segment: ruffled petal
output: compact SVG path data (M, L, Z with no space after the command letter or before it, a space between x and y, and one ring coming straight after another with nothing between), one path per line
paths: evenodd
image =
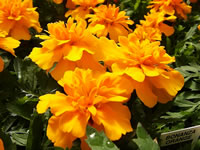
M130 113L128 107L120 103L116 103L112 102L110 103L103 104L97 109L97 113L96 116L92 116L95 118L94 121L97 120L104 126L105 132L109 139L110 138L112 140L119 140L122 135L123 134L127 134L125 133L130 132L133 130L130 123L131 114Z
M73 141L77 138L75 137L70 133L64 132L59 128L59 122L60 118L58 117L53 116L49 119L47 129L47 137L54 143L54 147L55 146L61 147L65 149L66 147L71 148L72 146Z
M15 48L19 47L20 43L19 41L14 39L10 37L6 37L8 38L0 38L0 48L1 48L6 51L11 53L12 55L16 56L15 53L14 48Z
M65 132L71 133L73 136L78 137L80 138L84 136L86 132L86 128L88 121L90 117L91 116L87 113L76 112L70 113L71 112L66 112L66 113L62 115L59 123L59 126L62 131Z
M148 83L146 79L144 82L140 83L136 83L135 86L137 87L135 87L137 95L139 98L144 104L145 105L151 108L155 106L157 103L157 96L153 93L151 84Z
M178 71L172 70L173 71L162 73L165 75L163 76L161 75L157 77L153 77L151 80L152 84L157 88L165 89L169 95L173 96L173 98L182 87L183 87L184 83L184 78Z
M133 79L139 82L143 82L145 78L145 76L143 72L140 68L136 67L127 67L125 71L125 73Z

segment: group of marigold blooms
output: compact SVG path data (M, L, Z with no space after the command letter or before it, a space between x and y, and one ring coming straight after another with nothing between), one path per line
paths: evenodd
M160 43L162 35L169 36L174 33L174 28L164 22L175 22L178 17L186 20L188 15L191 11L191 7L181 0L152 0L149 5L150 11L133 31L129 26L135 23L127 16L125 11L121 11L114 4L104 5L104 0L67 0L66 6L69 10L65 14L67 22L61 21L47 24L48 32L35 36L45 41L41 42L41 47L35 47L28 57L41 68L49 73L64 89L65 94L58 91L54 94L47 94L39 97L39 102L37 105L37 112L40 114L45 113L49 107L52 115L48 122L47 133L48 138L53 142L55 146L66 148L71 148L74 140L80 137L81 141L81 146L83 150L89 149L85 141L86 137L86 127L88 124L100 131L103 130L109 139L113 141L119 140L121 136L133 131L130 121L131 117L131 113L125 103L129 100L131 93L135 90L138 97L147 107L152 108L159 102L164 104L173 99L184 84L184 78L179 72L167 65L176 61L175 58L168 55L164 47ZM39 15L31 0L13 0L12 4L9 0L0 0L0 48L10 53L16 57L14 49L20 46L20 40L30 40L31 36L28 29L32 27L39 33L42 31L39 21ZM0 69L3 70L4 64L3 59L0 57ZM54 0L55 3L60 4L63 0ZM3 149L3 144L0 139L0 149ZM192 3L197 1L191 0Z

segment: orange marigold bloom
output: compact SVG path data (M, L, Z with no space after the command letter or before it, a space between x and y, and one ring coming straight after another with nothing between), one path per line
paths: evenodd
M166 13L162 12L155 12L154 10L150 10L152 11L146 15L148 16L144 16L145 18L145 20L141 20L140 22L142 26L146 28L146 27L150 27L153 28L158 29L167 36L169 36L173 34L174 32L174 28L164 23L164 21L171 21L173 22L176 18L176 17L172 15L170 16L166 16Z
M64 62L73 62L80 61L83 57L83 53L87 53L84 58L86 60L92 57L87 54L93 55L98 47L96 46L98 41L98 40L95 36L90 33L88 29L86 29L87 25L86 21L82 20L83 19L77 20L77 24L73 18L69 18L67 24L63 22L59 22L53 23L48 24L48 31L50 35L48 36L43 35L39 36L40 38L45 39L45 41L41 43L42 47L43 48L34 48L29 56L35 63L39 65L42 69L47 70L51 69L53 67L54 63L57 63L63 60L67 60ZM97 70L102 67L101 66L97 61L88 60L88 62L93 62L93 66L96 66ZM59 72L59 76L58 74L53 74L57 77L55 78L57 79L61 77L60 72L64 72L62 67L62 71ZM87 65L90 66L92 65Z
M130 21L128 16L125 16L126 12L124 11L119 11L119 7L117 7L114 5L105 6L107 5L102 5L94 9L95 14L91 14L87 16L89 19L90 24L89 25L89 29L99 37L103 36L107 36L109 33L109 37L114 40L117 41L119 36L127 36L130 31L132 31L128 26L128 25L132 25L134 23L131 19Z
M37 108L38 113L44 113L49 107L53 115L50 119L47 130L47 135L54 144L55 146L66 147L71 147L72 141L76 138L81 138L85 136L87 124L93 125L94 124L98 126L103 126L106 134L111 140L118 140L122 135L133 130L132 129L130 122L131 115L127 106L126 106L121 103L127 101L130 96L132 89L129 81L122 77L112 73L103 73L92 72L92 70L85 70L77 68L76 67L75 71L66 71L63 78L58 82L64 89L64 90L67 95L61 93L57 91L56 94L48 94L41 96Z
M158 102L165 103L171 100L183 86L184 82L183 76L178 72L169 67L167 64L171 63L175 61L174 57L170 57L166 52L162 46L160 46L160 42L151 42L147 39L142 41L136 38L134 34L130 34L128 38L124 37L120 37L119 40L121 47L117 47L114 41L110 41L105 38L101 38L102 42L106 48L103 49L104 57L102 56L104 61L107 65L111 66L112 71L121 75L125 75L132 79L134 87L138 96L147 107L152 107Z
M4 150L4 147L3 142L0 138L0 150Z
M32 37L31 36L28 29L32 27L38 31L39 32L42 30L38 21L39 15L35 10L37 9L35 8L33 8L32 0L12 0L12 2L9 0L1 0L0 3L0 30L5 31L9 34L8 35L18 40L28 40Z
M185 19L187 19L187 14L191 13L191 6L187 5L183 0L154 0L150 2L152 4L147 8L151 8L157 11L163 11L169 15L175 15L175 14Z
M90 13L92 8L93 8L98 4L102 3L106 0L73 0L69 1L69 2L66 7L71 8L73 8L73 4L77 6L78 6L78 7L72 10L69 10L65 15L65 17L67 17L71 15L73 17L79 17L84 19L88 13L89 15Z
M161 41L161 37L162 35L161 31L157 28L150 27L146 27L139 25L137 25L133 33L139 40L144 40L148 39L150 41Z
M200 30L200 25L198 25L198 29Z

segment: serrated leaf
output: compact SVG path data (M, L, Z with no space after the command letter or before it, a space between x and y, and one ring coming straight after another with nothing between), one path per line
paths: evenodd
M196 82L192 80L190 81L189 81L183 86L186 88L190 89L192 91L200 91L200 83Z
M142 126L141 123L138 123L137 130L136 128L137 139L133 139L133 140L138 146L139 150L160 150L159 145L153 141L149 134L146 131Z
M26 132L12 132L11 134L11 138L14 144L15 142L16 144L21 146L25 146L27 142L28 133Z
M107 138L105 134L103 133L105 132L100 131L102 132L97 132L96 129L93 128L89 126L87 126L87 134L86 132L87 137L86 141L91 149L94 150L119 150L115 144Z
M185 38L184 40L188 40L188 39L192 38L192 36L197 32L195 32L197 29L197 24L194 25L194 26L190 28L190 30L186 33Z

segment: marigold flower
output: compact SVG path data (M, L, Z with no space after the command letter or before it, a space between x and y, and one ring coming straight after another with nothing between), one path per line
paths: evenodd
M102 42L106 48L104 48L102 59L107 65L111 66L112 71L121 75L125 75L132 79L134 87L138 96L147 107L152 107L158 102L165 103L171 100L183 86L184 82L183 76L178 72L169 67L167 64L171 63L175 61L174 57L170 57L166 52L162 46L160 46L160 42L151 42L147 39L142 41L136 38L135 34L130 34L128 38L124 37L120 37L119 40L121 47L117 47L117 46L114 42L110 41L105 38L101 38Z
M173 34L174 32L174 28L164 23L164 21L169 21L173 22L176 18L176 17L172 15L170 16L166 16L166 13L162 12L155 12L154 10L150 10L152 11L146 16L144 16L145 18L145 20L141 20L140 23L144 28L149 27L153 28L158 29L167 36L169 36Z
M169 15L173 15L177 14L178 16L183 18L186 19L187 19L187 14L191 13L191 6L187 5L183 0L154 0L150 2L152 4L147 8L151 8L157 11L163 11Z
M54 144L56 146L67 147L71 148L72 142L75 138L81 138L85 136L87 124L93 125L94 124L98 126L103 126L106 134L111 140L118 140L122 135L133 130L132 129L130 122L131 115L127 106L126 106L121 103L127 101L130 96L132 89L129 81L122 77L112 73L103 73L92 72L92 70L85 70L77 68L76 67L75 71L66 71L63 78L58 82L64 89L64 90L67 95L61 93L57 91L56 94L48 94L41 96L37 108L38 113L44 113L49 107L53 115L49 121L47 132L47 135Z
M200 30L200 25L198 25L198 29Z
M0 138L0 150L4 150L4 147L3 142Z
M119 7L117 7L114 5L105 6L107 5L102 5L98 7L93 9L95 13L87 16L89 19L88 21L90 22L89 27L91 31L99 37L103 36L107 36L109 33L109 37L114 40L117 41L119 36L127 36L130 31L132 31L128 26L128 25L132 25L134 23L131 19L130 21L128 16L125 16L126 12L124 11L119 11Z
M18 40L28 40L32 37L31 36L28 29L32 27L38 31L39 32L42 30L38 21L39 15L35 10L37 9L35 8L33 8L32 1L33 0L13 0L12 2L9 0L1 0L0 3L0 30L5 31L9 34L8 35Z
M30 55L29 56L32 60L34 62L39 65L42 69L47 70L52 68L55 62L56 63L57 63L62 60L66 60L69 62L75 62L81 60L84 52L93 55L98 47L96 46L98 41L98 40L95 36L90 33L88 29L86 29L87 25L86 21L85 21L81 19L76 22L78 23L75 23L73 18L69 18L67 24L61 21L60 22L52 23L48 24L48 31L50 35L48 36L38 36L41 38L46 40L40 44L44 47L40 48L34 48ZM96 64L98 69L100 64L99 65L97 62L92 65Z
M96 5L104 2L106 0L70 0L73 2L71 3L69 0L69 4L68 2L67 7L69 7L73 8L73 5L71 4L77 5L78 7L72 10L69 10L65 15L65 17L67 17L71 15L73 17L79 17L84 19L88 13L89 15L91 10L91 9L95 7Z
M137 25L133 33L130 34L134 34L139 40L144 40L148 39L150 41L161 41L161 38L162 34L160 30L158 28L146 27L139 25Z

